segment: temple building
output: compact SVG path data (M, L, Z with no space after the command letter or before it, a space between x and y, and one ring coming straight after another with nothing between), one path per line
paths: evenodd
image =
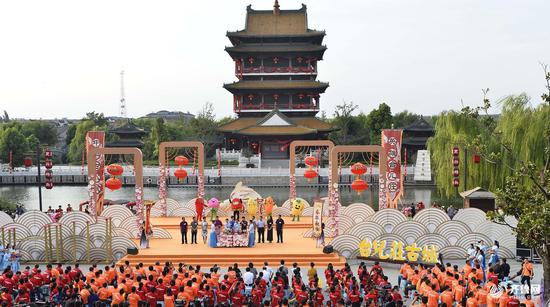
M147 133L145 130L137 126L129 119L127 119L127 122L123 125L110 130L109 129L109 134L112 134L116 136L113 141L107 143L107 147L132 147L143 148L144 143L143 143L142 139Z
M417 121L408 126L404 128L403 133L403 148L407 150L407 160L410 162L416 161L416 153L420 150L427 150L427 140L434 135L434 128L421 116Z
M325 92L329 84L317 80L317 62L323 59L323 55L327 48L322 43L326 32L308 29L307 10L305 5L296 10L281 10L276 0L273 10L254 10L248 5L244 30L226 33L232 45L225 49L235 63L235 75L238 81L223 85L233 96L233 108L238 118L217 129L225 135L225 149L238 149L249 148L255 153L261 153L262 159L287 159L289 155L288 145L294 140L306 140L327 139L329 132L333 130L330 125L316 117L320 109L320 95Z

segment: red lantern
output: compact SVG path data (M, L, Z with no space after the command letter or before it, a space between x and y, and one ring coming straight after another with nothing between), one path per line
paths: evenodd
M473 162L477 164L479 164L481 159L479 155L474 155L473 158Z
M45 182L45 188L48 189L52 189L53 187L53 182L49 181Z
M175 161L176 165L181 166L179 167L183 166L188 165L189 161L190 160L186 157L181 155L175 158Z
M27 157L23 159L23 163L25 167L29 167L32 166L32 159L28 157Z
M250 94L247 96L249 101L252 101L254 97L254 95L252 94Z
M46 150L45 153L45 158L48 158L49 159L53 157L53 152L50 150Z
M299 94L298 97L300 100L305 98L305 95L303 94Z
M177 169L174 173L175 177L179 179L177 180L182 180L187 177L187 171L185 169L181 168L179 169Z
M281 96L278 94L274 94L273 97L276 102L279 98Z
M454 187L458 187L459 185L459 180L458 178L454 178L453 181L453 185Z
M367 171L367 166L359 162L354 164L351 167L351 172L356 175L359 176L365 174Z
M318 163L318 161L316 157L311 155L306 157L305 156L304 163L307 165L312 167L317 165Z
M454 147L452 151L453 155L454 156L458 156L459 154L459 149L458 147Z
M253 57L249 57L248 60L249 63L252 64L256 61L255 60Z
M457 168L453 168L453 177L458 177L459 175L459 169Z
M111 177L113 178L109 178L105 183L105 186L109 189L114 191L119 189L122 187L122 183L121 180L115 177Z
M52 160L47 160L46 159L45 164L46 169L51 169L53 167L53 163Z
M356 191L359 195L361 193L369 187L368 183L361 179L358 179L354 180L351 186L352 189Z
M273 61L276 65L279 61L279 58L278 57L274 57L273 60Z
M53 171L49 169L47 170L46 170L44 174L46 179L48 179L48 180L53 178Z
M459 165L459 159L458 158L454 158L453 161L453 166L458 167Z
M302 58L304 57L297 57L297 61L298 63L302 63L304 59Z
M124 170L122 166L118 164L111 164L107 166L107 172L112 176L119 176L123 174Z
M318 173L314 170L310 168L311 169L307 169L304 173L304 177L308 179L308 181L309 181L318 176Z

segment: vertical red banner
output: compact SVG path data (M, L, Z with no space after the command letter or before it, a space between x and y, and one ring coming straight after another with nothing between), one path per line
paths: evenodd
M104 185L104 172L105 164L104 155L97 155L94 158L96 174L96 178L92 178L88 177L89 185L90 183L89 190L90 195L89 208L90 214L94 217L101 213L103 206L105 186ZM105 148L105 132L99 131L89 131L86 135L86 151L87 157L89 152L93 148Z
M393 129L391 130L382 130L381 134L382 138L381 143L387 156L386 175L386 184L387 206L391 208L397 208L397 203L402 194L402 183L401 158L402 130L397 130Z

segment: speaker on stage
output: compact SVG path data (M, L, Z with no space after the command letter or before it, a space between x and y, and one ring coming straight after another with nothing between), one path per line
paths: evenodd
M132 255L138 255L139 252L137 248L133 247L128 247L127 250L127 254Z
M323 248L323 253L328 254L333 253L334 249L332 245L328 245Z

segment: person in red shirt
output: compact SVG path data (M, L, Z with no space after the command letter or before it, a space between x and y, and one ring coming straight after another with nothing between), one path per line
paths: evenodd
M353 285L351 290L348 295L349 300L351 303L352 307L359 307L361 303L360 293L358 288L357 285Z
M239 289L234 289L231 294L231 301L232 305L238 307L242 307L244 304L245 298L241 291L237 290Z
M149 290L149 291L146 295L146 300L149 307L156 307L157 305L157 297L155 292L155 288L154 287Z
M301 305L307 305L307 302L309 298L309 293L307 290L305 285L302 285L301 289L297 292L296 297L296 301Z
M228 303L229 299L229 294L227 289L225 285L222 284L219 291L217 293L217 302L222 305Z
M29 304L30 302L30 296L27 290L25 289L20 289L18 294L16 298L16 303L21 304Z
M276 286L272 288L271 295L271 305L274 306L279 306L279 304L284 296L284 292L281 286Z
M332 306L337 306L337 304L340 300L341 298L341 294L333 285L330 289L329 296Z

